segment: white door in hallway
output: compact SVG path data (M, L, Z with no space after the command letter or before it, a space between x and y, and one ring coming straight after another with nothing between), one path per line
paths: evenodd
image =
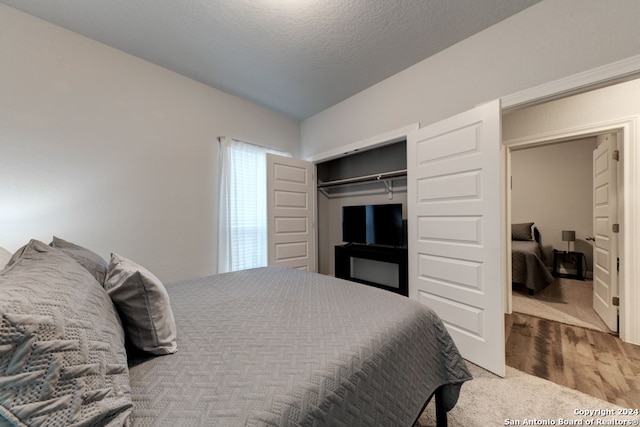
M616 134L598 135L598 145L593 154L593 228L595 239L593 254L593 308L612 331L618 332L618 307L613 304L613 298L618 296L618 234L614 230L618 223L617 218L617 162L616 158L617 142Z

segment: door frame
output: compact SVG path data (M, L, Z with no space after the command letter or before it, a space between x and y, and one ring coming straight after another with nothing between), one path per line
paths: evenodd
M305 158L304 160L314 163L318 163L349 155L362 150L362 151L384 146L406 139L408 134L412 131L420 128L420 124L417 122L390 131L348 144L343 145L337 148L327 151Z
M623 230L619 237L619 254L621 261L618 286L620 298L619 316L620 320L619 336L622 340L636 344L640 343L640 331L632 326L640 324L640 316L629 308L640 301L640 290L633 286L640 278L638 269L634 263L624 261L637 259L640 254L640 221L638 217L640 213L637 204L628 202L637 199L640 189L640 174L636 172L640 164L640 150L635 147L640 141L638 123L640 123L640 115L621 118L602 122L579 126L503 141L506 150L506 170L509 175L505 174L504 186L508 189L511 166L511 150L570 140L582 137L594 136L598 134L621 131L622 137L622 164L623 170L622 197L624 201L622 211L618 213L618 218ZM510 271L507 271L509 279L507 283L507 312L511 313L512 308ZM511 220L511 207L510 192L507 192L507 199L505 216L509 224ZM510 249L511 241L506 242Z
M369 150L389 145L407 139L409 133L420 128L420 123L415 122L396 129L391 130L381 134L376 135L354 142L345 144L337 148L326 151L310 156L305 157L303 160L310 162L313 168L314 176L317 177L317 164L353 154L357 152ZM318 198L318 191L312 196L316 199L314 201L316 208L316 228L314 226L316 247L316 264L318 271L320 268L320 263L318 257L322 251L319 246L320 240L318 237L319 222L317 209L320 204ZM333 254L333 248L330 248L331 253ZM316 178L316 185L318 181Z

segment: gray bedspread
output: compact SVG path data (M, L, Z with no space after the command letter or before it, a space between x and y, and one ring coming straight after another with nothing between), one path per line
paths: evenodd
M524 285L532 292L540 291L545 288L553 281L553 277L543 262L543 253L539 243L535 241L524 241L512 240L512 282Z
M438 316L422 305L405 297L375 288L322 275L281 267L269 267L195 279L167 285L178 330L178 352L172 355L130 360L130 377L134 409L130 420L132 425L288 426L306 425L341 426L410 426L418 417L437 387L444 385L444 403L448 411L456 404L462 383L472 378L464 362Z

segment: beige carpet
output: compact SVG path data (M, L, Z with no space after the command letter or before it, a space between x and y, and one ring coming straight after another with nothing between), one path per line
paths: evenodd
M553 420L556 425L560 425L560 420L582 420L581 425L588 425L586 420L594 420L593 425L608 425L606 424L597 424L597 419L608 421L639 420L638 416L626 417L616 415L600 416L576 415L575 410L621 409L614 405L579 392L527 374L506 366L506 378L501 378L472 364L467 362L474 379L464 384L456 407L448 413L449 426L497 426L508 425L505 420L518 420L520 424L515 423L510 425L527 425L523 420ZM435 426L435 405L432 400L414 427L428 427Z
M592 308L592 280L583 281L560 278L556 278L553 283L533 296L529 296L525 287L514 286L512 294L513 298L513 311L573 325L606 332L611 332Z

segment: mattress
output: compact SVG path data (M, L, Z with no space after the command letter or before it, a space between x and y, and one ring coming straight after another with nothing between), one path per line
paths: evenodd
M379 289L331 277L284 267L269 267L192 279L166 285L178 330L178 352L168 356L147 357L131 353L129 362L133 404L132 425L288 426L307 425L353 426L366 425L409 426L414 423L437 388L442 386L444 408L449 411L456 403L463 383L472 377L438 316L428 308L405 297Z
M512 282L521 284L526 286L531 293L544 289L553 281L553 277L547 268L543 261L543 254L540 244L536 241L526 241L512 240Z

